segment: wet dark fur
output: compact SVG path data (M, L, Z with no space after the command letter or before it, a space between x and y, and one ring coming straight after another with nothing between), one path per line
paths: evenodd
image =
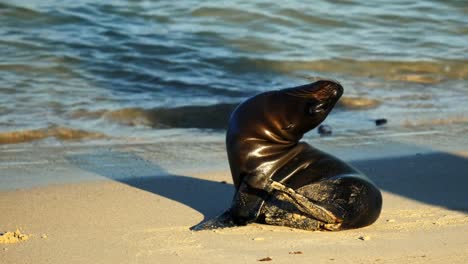
M299 142L303 134L318 126L327 116L343 93L342 85L334 81L320 80L314 83L293 88L263 93L249 99L237 107L231 116L226 137L227 152L234 184L237 190L230 209L220 217L201 225L197 229L213 228L234 225L242 225L255 222L312 230L339 230L362 227L372 224L379 216L382 204L381 193L369 179L348 164L333 156L314 148L306 143Z

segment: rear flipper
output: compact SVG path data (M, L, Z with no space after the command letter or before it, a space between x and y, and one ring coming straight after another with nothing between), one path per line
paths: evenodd
M342 222L342 218L318 203L310 200L306 197L290 188L280 183L275 181L271 181L270 185L272 189L280 192L284 194L289 198L291 203L295 205L298 210L307 215L313 216L316 219L325 223L338 224Z
M333 223L329 223L315 219L310 215L300 211L294 204L294 200L290 197L280 192L276 192L273 196L274 198L268 200L268 201L263 208L258 221L270 225L285 226L312 231L321 230L339 230L341 226L341 222Z
M304 186L295 191L277 182L271 184L274 190L266 201L260 214L259 221L269 224L286 226L308 230L339 230L362 227L373 223L378 217L380 213L382 201L380 191L373 185L369 182L360 178L352 177L335 177Z
M269 199L265 203L260 214L258 222L261 222L272 225L285 226L301 229L314 231L319 230L340 230L342 220L338 216L333 215L325 220L319 220L316 218L321 218L325 214L329 214L329 211L315 208L317 206L313 206L306 209L305 204L301 202L299 203L297 197L304 197L297 193L294 195L290 195L280 191L274 191ZM312 204L310 201L306 204Z

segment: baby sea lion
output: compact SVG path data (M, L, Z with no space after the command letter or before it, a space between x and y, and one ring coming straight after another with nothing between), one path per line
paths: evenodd
M343 87L337 82L329 80L319 80L313 83L301 86L258 94L239 105L231 115L226 137L226 146L232 177L236 191L230 209L220 216L194 227L195 230L208 229L238 225L243 225L254 222L285 226L309 230L340 230L363 227L372 224L379 216L382 204L381 194L377 187L363 174L348 164L333 156L319 150L300 140L304 134L322 123L343 93Z

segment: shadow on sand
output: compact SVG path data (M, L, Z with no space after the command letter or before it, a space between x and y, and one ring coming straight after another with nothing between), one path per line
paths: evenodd
M100 151L98 153L86 154L77 154L66 157L71 163L80 168L117 181L139 189L159 195L186 205L199 212L204 215L204 221L224 212L228 207L234 193L234 188L232 184L225 183L179 175L169 174L159 166L144 159L132 153L124 152Z
M351 164L363 172L376 183L380 189L421 202L447 208L449 209L468 213L468 159L448 153L440 152L425 154L420 154L408 156L387 158L371 160L362 160L351 162Z
M433 153L399 157L370 160L362 160L350 162L367 175L383 190L428 204L468 213L468 159L447 153ZM234 192L233 185L219 182L185 176L168 174L159 166L132 153L107 151L100 151L92 154L83 154L68 156L69 161L80 168L117 181L142 190L156 194L189 206L204 215L204 221L221 213L228 208ZM230 175L226 173L226 181Z

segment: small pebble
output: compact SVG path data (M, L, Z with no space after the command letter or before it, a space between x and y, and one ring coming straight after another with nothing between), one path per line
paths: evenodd
M47 236L46 234L42 234L41 237L42 238L44 239L48 237Z
M269 257L267 257L265 258L260 259L257 261L270 261L273 259Z
M388 219L387 222L392 223L396 221L393 219Z
M262 241L265 239L262 237L256 237L258 238L254 238L251 240L258 241Z
M359 239L365 241L371 240L370 239L370 237L368 236L360 236Z
M9 249L7 248L3 248L4 251L7 251Z
M389 121L387 119L383 118L379 119L376 119L375 122L376 126L380 126L385 124Z
M327 136L332 134L332 130L331 126L327 125L320 125L318 128L318 133L323 136Z
M303 252L299 251L292 251L294 252L289 252L289 254L303 254Z

